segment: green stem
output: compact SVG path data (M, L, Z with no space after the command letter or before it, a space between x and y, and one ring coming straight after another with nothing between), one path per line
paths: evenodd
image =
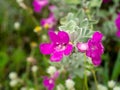
M86 72L85 74L85 79L84 83L85 81L85 86L86 90L88 90L88 85L87 80L88 82Z
M34 81L36 89L36 90L40 90L39 87L37 79L37 73L35 72L33 72Z
M88 90L88 84L87 75L85 70L87 69L84 67L84 78L85 90ZM84 55L84 66L86 63L86 55Z
M94 70L91 70L93 75L94 80L95 82L96 90L98 90L98 86L97 82L96 75Z

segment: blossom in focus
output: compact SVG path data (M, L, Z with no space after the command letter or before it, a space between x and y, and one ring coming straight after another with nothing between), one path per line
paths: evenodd
M99 32L95 32L92 37L93 38L89 39L87 43L80 43L82 42L78 43L77 42L77 47L80 53L81 51L82 53L85 52L87 56L91 58L92 59L92 63L96 66L100 65L101 61L101 55L103 54L104 50L104 48L102 44L102 39L103 35Z
M97 66L101 64L101 55L103 54L104 50L104 48L102 44L102 39L103 35L99 32L95 32L92 37L92 38L88 40L88 48L86 52L86 55L92 59L92 63L96 66Z
M40 22L41 24L45 29L54 30L54 26L56 25L56 21L55 17L53 13L51 13L48 18L44 19L43 18Z
M57 35L56 33L52 31L48 31L50 32L48 33L51 41L50 43L44 43L40 44L40 50L42 54L49 55L50 53L51 57L50 55L50 60L53 62L60 62L63 57L63 55L68 55L72 52L73 46L70 42L69 36L68 33L67 33L63 31L59 31Z
M41 12L42 8L46 6L48 4L48 0L34 0L33 3L34 11L38 13L39 12Z

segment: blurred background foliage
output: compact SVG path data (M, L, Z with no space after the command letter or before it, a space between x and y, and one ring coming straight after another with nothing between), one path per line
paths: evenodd
M48 41L47 36L47 31L43 29L40 33L41 34L37 34L33 31L36 26L40 24L40 19L47 17L49 12L48 7L44 8L42 13L34 13L32 5L32 0L24 0L24 2L27 7L27 9L25 9L21 8L19 4L14 0L0 0L0 52L0 86L1 90L13 90L10 88L8 74L13 71L16 71L20 77L24 79L28 75L25 73L27 69L26 65L28 64L26 61L29 56L33 56L36 60L35 59L35 63L28 65L31 66L35 64L39 65L39 69L38 76L42 76L46 74L45 70L49 65L48 58L43 55L40 54L39 49L39 43L44 41ZM117 81L120 82L120 38L116 37L115 33L117 29L116 29L114 21L120 11L120 1L118 0L113 0L108 3L104 3L103 4L101 0L87 0L90 1L87 13L91 13L91 15L93 15L92 19L96 20L90 22L95 23L94 28L95 30L99 30L104 34L104 38L103 42L105 47L105 52L101 59L103 59L102 64L98 69L97 76L98 74L98 81L107 85L107 82L112 79ZM50 3L55 5L59 8L55 12L56 16L58 19L58 23L56 27L57 30L60 25L61 22L59 22L61 18L62 17L66 16L68 12L72 11L73 12L77 12L78 9L79 11L79 7L84 6L82 2L82 0L51 0ZM32 79L25 82L27 82L29 86L34 86L33 81L33 79L31 75L28 77ZM30 45L34 43L34 42L38 45L34 47ZM39 83L43 80L39 77L38 79ZM75 79L76 82L79 82L80 77L79 79ZM40 87L42 87L42 90L44 90L42 84L40 84ZM63 83L63 81L59 80L61 83ZM76 88L80 88L77 86L76 84ZM28 72L31 73L30 69ZM64 8L67 7L67 9Z

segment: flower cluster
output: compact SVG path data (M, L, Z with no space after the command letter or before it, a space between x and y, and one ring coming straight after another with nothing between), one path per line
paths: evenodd
M56 23L57 21L53 13L53 12L55 8L55 6L54 5L50 5L48 8L50 12L49 16L47 17L49 18L45 18L40 21L41 26L46 29L50 30L54 30L55 28ZM34 10L36 13L40 13L44 7L48 5L49 3L49 1L47 0L34 0L33 2L33 6Z
M50 60L53 62L57 62L61 61L61 60L63 57L63 55L70 55L73 49L73 45L70 42L69 36L66 32L62 31L59 31L57 35L55 32L50 31L49 34L49 35L51 42L49 43L44 43L40 44L40 49L41 53L45 54L46 55L50 54L51 55ZM82 53L84 52L87 54L85 55L91 58L94 65L96 66L100 65L101 61L101 55L103 54L104 50L104 48L102 44L102 39L103 35L99 32L95 32L92 37L93 38L89 39L87 43L77 43L77 47L80 53L81 51Z
M116 36L120 38L120 15L119 13L115 21L115 24L117 28Z
M37 13L42 11L42 7L43 8L48 4L48 0L34 0L33 3L34 11L37 12Z
M103 54L104 50L104 48L102 44L102 39L103 35L99 32L95 32L92 37L93 38L89 39L87 43L79 43L78 42L77 47L80 52L86 52L86 55L92 59L92 63L96 66L100 65L101 61L101 55Z

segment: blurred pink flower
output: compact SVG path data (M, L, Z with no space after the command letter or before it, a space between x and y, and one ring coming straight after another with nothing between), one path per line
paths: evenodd
M51 13L48 18L44 19L43 18L40 22L43 27L50 30L54 30L54 26L56 25L56 19L53 13Z
M120 30L117 30L116 35L119 39L120 37Z
M103 3L107 3L111 1L112 0L103 0Z
M68 55L72 52L73 46L74 45L70 44L70 41L69 36L66 32L62 31L59 31L57 35L55 32L51 31L49 31L49 35L51 42L49 43L44 43L40 44L40 49L41 53L45 54L46 55L50 54L51 55L50 60L53 62L57 62L61 61L61 60L63 57L63 55Z
M44 76L43 84L47 89L48 90L54 90L55 84L55 82L53 78L45 77Z
M101 64L101 55L103 54L104 50L104 48L102 44L102 39L103 35L99 32L95 32L92 37L92 38L88 40L88 48L86 52L86 55L91 58L92 58L92 61L95 66L97 66Z
M117 18L115 20L115 24L118 30L119 29L120 31L120 14L118 14Z
M53 76L49 78L50 77L45 76L43 80L43 84L47 89L48 90L54 90L55 84L55 80L59 77L59 73L60 72L56 71Z
M41 12L42 8L46 6L48 4L48 0L34 0L33 3L34 11L38 13L39 12Z

